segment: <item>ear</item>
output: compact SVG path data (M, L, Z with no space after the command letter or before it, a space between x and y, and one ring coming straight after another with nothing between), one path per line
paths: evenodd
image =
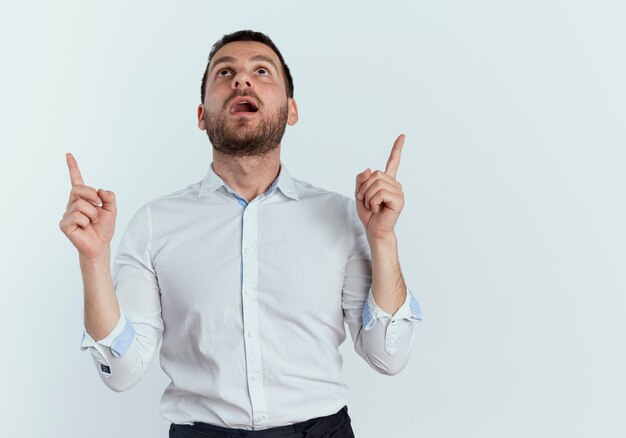
M288 119L287 121L290 126L292 126L296 124L298 120L298 108L296 103L294 99L292 98L288 98Z
M199 104L197 111L198 125L199 129L204 130L206 130L206 128L204 120L204 108L203 104Z

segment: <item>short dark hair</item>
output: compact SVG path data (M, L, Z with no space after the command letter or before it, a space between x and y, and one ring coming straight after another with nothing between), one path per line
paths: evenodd
M293 80L289 68L285 62L281 53L271 39L263 33L250 30L242 30L225 35L213 45L209 54L206 68L202 79L201 90L201 102L204 102L204 100L206 89L206 81L208 73L209 65L215 53L225 45L233 42L244 41L249 41L258 42L264 44L273 50L278 57L281 63L284 75L286 88L288 97L293 98L294 89Z

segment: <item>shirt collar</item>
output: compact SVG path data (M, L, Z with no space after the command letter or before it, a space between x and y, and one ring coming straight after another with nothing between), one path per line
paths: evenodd
M272 183L266 193L271 193L274 188L278 187L286 196L295 200L299 200L295 187L294 182L283 162L280 160L280 169L279 174L275 180ZM230 191L234 191L223 181L223 179L217 175L213 169L213 163L211 162L206 175L201 184L198 196L201 197L209 194L223 186Z

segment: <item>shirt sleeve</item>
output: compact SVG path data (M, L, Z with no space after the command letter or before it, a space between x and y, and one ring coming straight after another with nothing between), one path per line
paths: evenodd
M405 301L399 309L392 315L381 309L375 302L371 288L370 287L367 299L364 304L362 312L363 327L367 331L371 330L382 317L387 319L387 326L385 338L385 349L389 354L393 354L396 349L396 341L407 329L411 329L411 321L421 321L421 309L415 297L408 288Z
M81 343L81 350L83 351L91 347L96 347L100 346L109 348L114 357L122 357L132 343L135 333L134 327L132 323L126 319L125 315L120 310L120 317L117 324L108 336L103 339L96 341L88 334L86 330L83 331L83 337Z
M342 304L345 322L348 326L357 353L375 370L382 374L394 375L400 372L408 362L414 334L414 322L422 320L421 309L412 292L408 289L404 304L392 315L385 312L375 303L371 289L372 279L371 252L364 227L357 215L355 201L349 198L349 209L351 241L351 251L346 265L342 295Z
M120 318L116 326L106 338L96 341L84 330L80 350L89 350L97 370L105 385L117 392L129 389L140 381L155 355L161 340L164 327L161 315L160 291L151 256L151 234L150 207L147 203L134 214L125 231L114 259L112 272L114 288L120 305Z

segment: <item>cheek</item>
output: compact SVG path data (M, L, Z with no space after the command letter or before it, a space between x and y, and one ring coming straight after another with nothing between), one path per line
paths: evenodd
M284 104L286 100L286 93L284 89L280 86L273 83L264 83L258 82L254 88L256 93L262 98L264 97L264 102L270 103L274 106L278 106Z
M215 85L207 89L205 100L205 106L211 110L215 110L217 108L221 109L225 100L230 96L231 92L229 88Z
M205 101L205 113L214 114L217 112L221 112L223 109L224 99L220 100L216 98L215 94L211 94L211 98L207 98Z
M281 90L273 89L263 94L258 93L261 98L266 106L275 109L282 108L288 106L288 102L285 96Z

